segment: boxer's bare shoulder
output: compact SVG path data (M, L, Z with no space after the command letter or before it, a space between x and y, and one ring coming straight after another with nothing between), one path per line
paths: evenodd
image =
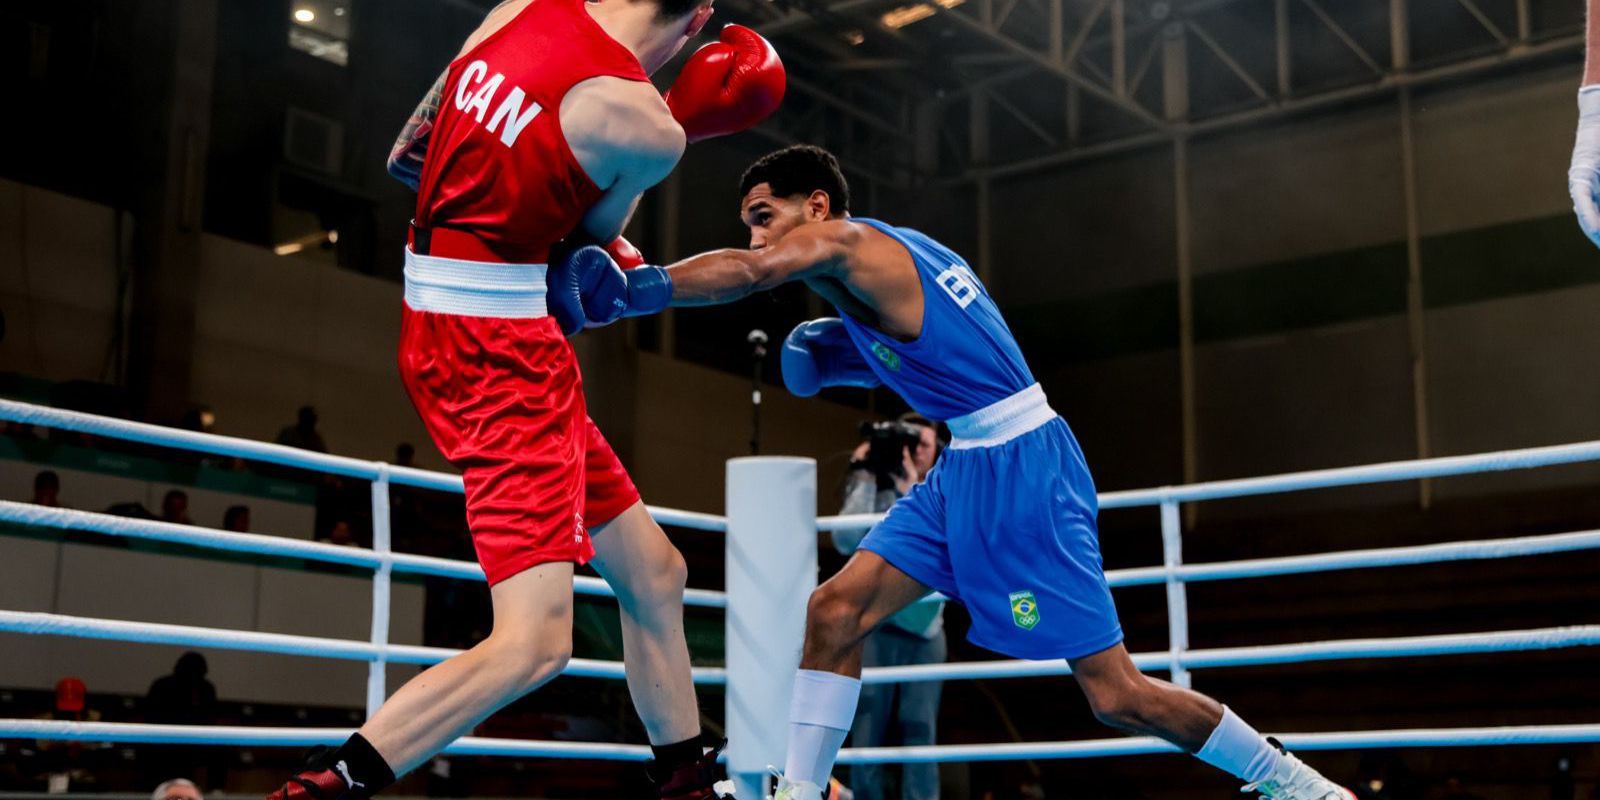
M562 100L559 111L562 133L577 160L598 187L607 188L628 176L653 176L650 186L670 172L685 148L686 137L655 88L650 83L607 76L587 79L573 87Z

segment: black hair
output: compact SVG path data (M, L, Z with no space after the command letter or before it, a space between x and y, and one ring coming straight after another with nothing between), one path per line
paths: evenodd
M785 197L804 195L820 190L830 197L830 213L840 216L849 212L850 195L848 184L835 157L825 149L812 145L800 144L781 149L760 158L747 169L741 179L739 192L741 199L755 186L762 183L770 184L774 196Z
M708 0L658 0L657 18L662 21L673 20L686 15L700 6L705 5Z
M45 470L36 474L34 481L34 486L35 490L39 490L49 487L53 487L59 490L61 484L59 474L51 470Z
M947 426L932 420L916 412L907 412L898 417L899 422L930 428L935 432L936 448L942 450L948 442L950 437Z

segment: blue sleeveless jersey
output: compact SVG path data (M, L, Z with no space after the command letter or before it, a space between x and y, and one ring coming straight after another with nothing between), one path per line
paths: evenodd
M871 219L851 217L852 222L867 224L896 240L910 252L918 272L924 296L924 308L921 335L912 342L900 342L852 319L846 312L840 315L852 340L882 381L919 413L939 422L969 414L1013 395L1036 383L1009 329L983 285L961 257L924 234Z

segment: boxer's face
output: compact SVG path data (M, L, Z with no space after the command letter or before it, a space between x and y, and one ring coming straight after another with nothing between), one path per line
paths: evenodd
M808 195L795 195L788 197L780 197L773 194L770 184L763 182L752 187L741 202L741 218L751 231L750 249L758 250L775 243L788 233L801 225L826 219L829 215L829 200L826 192L816 191Z

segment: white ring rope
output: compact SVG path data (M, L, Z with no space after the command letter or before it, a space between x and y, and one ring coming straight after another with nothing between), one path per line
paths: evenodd
M1175 681L1188 670L1329 660L1477 654L1600 645L1600 624L1556 628L1191 650L1178 638L1177 652L1136 653L1133 663L1145 671L1175 670ZM1428 478L1600 460L1600 441L1101 494L1101 509L1160 505L1173 520L1179 503L1339 486ZM1168 565L1107 572L1111 586L1166 585L1343 570L1536 555L1600 548L1600 530L1182 566L1169 556ZM183 544L225 551L281 556L426 575L482 581L477 564L426 556L383 552L0 501L0 520ZM235 649L373 662L380 678L382 663L434 664L460 652L450 649L0 610L0 631ZM0 418L373 480L380 491L385 482L460 493L463 482L456 476L304 451L291 447L166 428L0 399ZM63 739L228 744L298 745L341 742L348 730L169 726L0 719L0 735ZM1432 729L1281 735L1286 745L1305 750L1350 748L1492 745L1600 741L1600 725L1557 725L1513 728ZM1169 743L1149 738L1069 742L845 749L838 763L922 762L1091 757L1177 751ZM1070 675L1065 661L1001 661L866 669L865 683ZM454 753L629 760L648 759L648 748L625 745L465 738L446 750ZM727 531L727 517L650 507L659 523L706 530ZM613 679L625 677L622 663L573 658L565 675ZM818 531L855 530L873 525L884 515L862 514L817 518ZM725 593L687 589L685 604L727 608ZM575 577L575 593L615 596L603 580ZM727 672L720 668L695 668L696 684L727 684Z
M1425 729L1324 733L1288 733L1274 735L1289 749L1301 751L1409 747L1521 745L1600 742L1600 725L1581 724L1514 727L1492 727L1449 729ZM1162 740L1149 737L1062 742L916 746L908 747L846 748L840 751L836 764L968 762L1037 759L1067 759L1183 752L1180 748Z
M381 463L309 451L289 446L164 427L155 425L0 399L0 419L92 434L129 441L232 457L239 457L296 468L312 470L368 480L379 478ZM464 490L461 476L406 467L386 466L390 483L461 494ZM718 515L647 506L652 516L661 524L708 531L726 531L726 518Z
M392 663L432 665L460 653L458 649L393 644L378 646L364 641L168 624L87 618L47 613L0 610L0 632L65 636L140 643L203 647L360 661L374 661L381 657ZM572 658L562 676L614 679L626 678L622 662ZM726 685L726 670L715 667L697 667L692 670L695 684Z
M461 651L455 649L400 645L379 646L360 641L154 623L96 619L46 613L0 610L0 631L148 643L207 647L367 661L383 656L391 663L435 664ZM1184 651L1177 662L1187 669L1207 669L1349 659L1391 658L1515 652L1600 645L1600 624L1501 632L1362 639ZM938 680L1040 677L1070 675L1066 661L995 660L863 669L862 682L869 684ZM575 677L624 678L621 663L573 658L564 674ZM1171 652L1133 654L1134 665L1147 672L1171 668ZM694 670L696 684L725 685L725 669L700 667Z
M390 553L386 556L364 548L342 546L262 534L226 532L197 526L123 517L100 513L40 506L12 501L0 501L0 521L46 527L86 531L114 536L168 542L230 552L289 557L375 569L387 558L397 572L484 581L484 572L476 563L411 554ZM728 601L724 592L700 589L685 589L684 605L725 609ZM574 592L582 595L614 597L616 592L601 578L574 575Z
M1162 584L1170 574L1181 582L1200 582L1314 573L1350 569L1404 566L1470 560L1487 560L1548 554L1600 548L1600 530L1414 546L1357 550L1322 554L1185 565L1169 570L1162 566L1107 571L1108 583L1114 587Z
M1101 493L1098 498L1100 510L1158 505L1164 502L1189 502L1354 485L1522 469L1600 460L1600 440L1578 443L1477 454L1308 471L1252 478L1226 480L1169 487ZM853 514L818 517L818 529L822 531L844 531L868 528L883 518L884 514Z
M1399 461L1349 467L1314 470L1260 477L1223 480L1154 489L1109 492L1099 495L1101 509L1157 505L1163 502L1189 502L1355 485L1513 470L1600 460L1600 441L1585 442L1466 455Z
M0 738L36 738L60 740L259 746L303 746L340 743L350 734L350 729L156 725L149 724L0 719ZM1600 742L1600 725L1572 725L1421 729L1349 732L1276 734L1286 747L1301 751L1407 747L1494 746ZM1064 742L984 744L870 748L844 748L836 763L843 765L867 763L922 763L1084 758L1182 752L1178 747L1156 738L1141 737ZM650 748L636 745L516 740L463 737L445 749L446 754L571 758L641 761L649 759Z
M287 746L336 745L345 741L354 730L331 728L286 728L231 726L201 726L7 719L0 719L0 738L33 738L59 740L251 746ZM648 746L601 743L524 740L498 738L462 737L442 752L460 755L572 758L635 761L649 761L652 752Z
M1353 659L1416 657L1514 652L1600 645L1600 624L1551 628L1480 633L1342 640L1279 645L1191 650L1179 654L1178 664L1188 670ZM864 684L893 683L916 681L1039 677L1071 675L1071 670L1065 661L998 660L889 667L864 668L861 677ZM1142 671L1159 671L1171 668L1174 655L1168 651L1132 654L1133 661Z
M1472 560L1491 560L1595 549L1600 549L1600 530L1391 548L1368 549L1309 555L1185 565L1169 568L1163 566L1120 569L1106 572L1107 584L1113 588L1164 584L1170 579L1187 583L1292 575L1353 569L1404 566ZM949 599L935 591L919 602L937 602Z

